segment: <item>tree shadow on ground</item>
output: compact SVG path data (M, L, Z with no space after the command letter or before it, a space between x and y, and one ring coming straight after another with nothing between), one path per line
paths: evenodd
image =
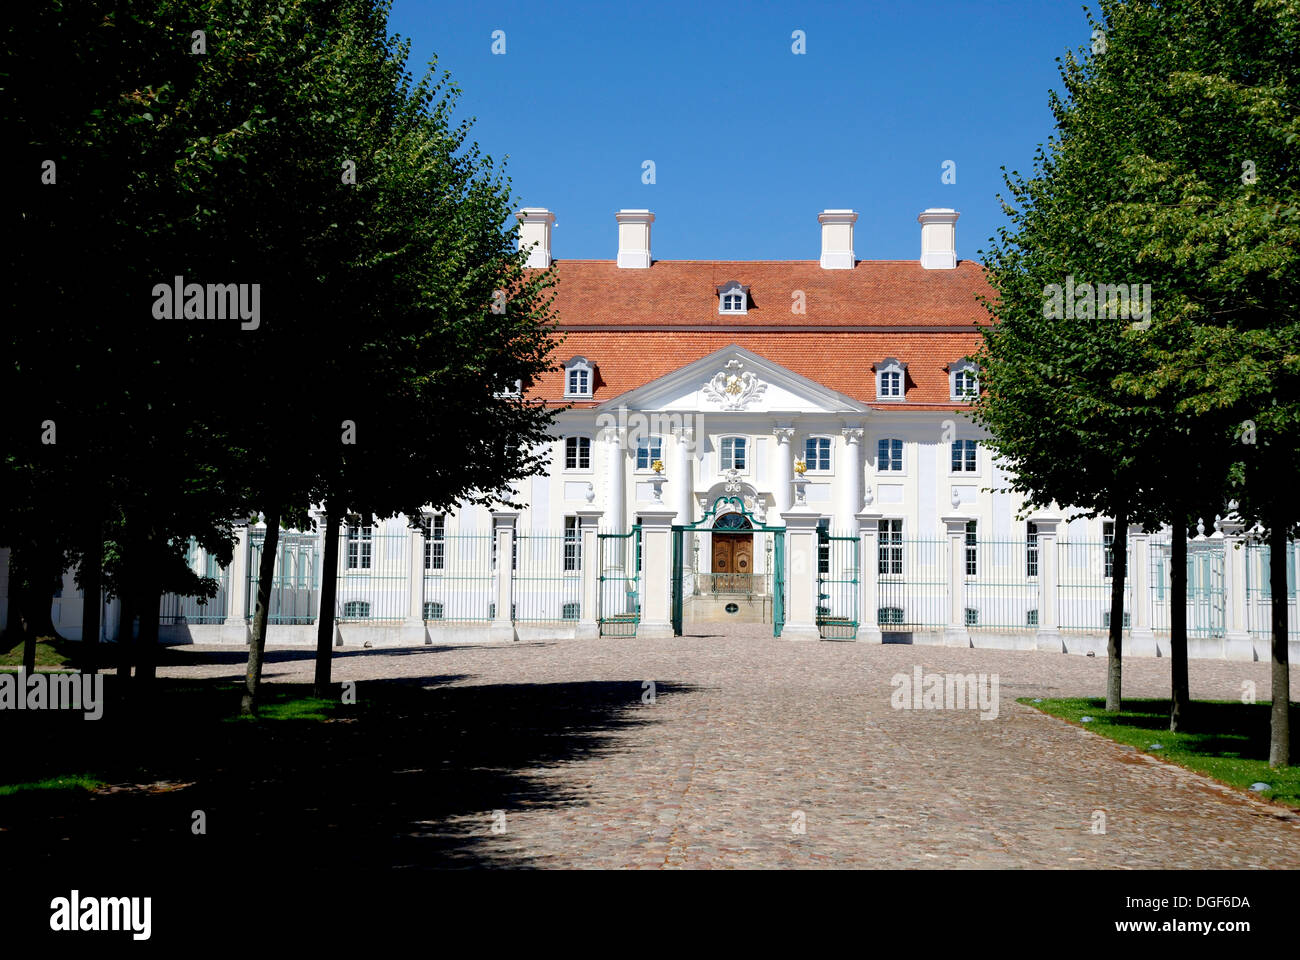
M1269 756L1271 725L1271 706L1268 702L1250 703L1194 700L1187 706L1180 738L1186 749L1198 753L1216 754L1266 761ZM1133 730L1148 730L1154 738L1169 733L1170 699L1132 699L1124 698L1121 714L1107 716L1106 721L1116 726ZM1300 719L1300 708L1292 704L1290 710L1292 726ZM1098 697L1087 701L1103 713L1105 701Z
M104 718L93 722L69 714L3 711L0 722L7 754L3 782L12 783L89 772L110 785L95 792L41 790L0 797L0 874L73 856L104 864L145 864L161 878L229 872L235 863L246 877L281 868L303 877L319 871L528 865L524 844L509 833L493 834L494 811L513 812L585 802L546 770L628 749L638 727L657 721L642 707L640 681L623 681L457 686L463 675L432 676L359 682L356 704L314 702L328 719L232 720L237 688L226 680L159 680L151 706L144 708L117 677L108 677ZM264 684L271 705L298 703L310 696L310 684ZM690 693L692 686L659 683L657 697ZM194 833L195 811L202 811L207 833Z

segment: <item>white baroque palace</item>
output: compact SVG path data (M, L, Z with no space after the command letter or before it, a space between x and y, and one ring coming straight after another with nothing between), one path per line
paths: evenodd
M547 472L518 485L523 511L472 509L344 529L338 571L321 571L320 531L283 535L272 603L272 642L314 642L321 576L338 577L337 642L397 643L671 634L730 621L767 622L778 636L1026 648L1104 655L1114 550L1127 548L1126 649L1137 656L1168 651L1169 536L1116 529L1106 518L1082 519L1066 508L1027 513L967 413L980 376L971 360L988 317L977 297L991 293L979 264L956 257L956 210L928 209L920 214L920 256L914 261L869 261L856 258L853 210L822 211L820 257L793 261L671 261L652 257L650 210L618 211L616 256L609 260L553 260L554 213L526 207L517 214L531 268L558 270L557 312L564 335L559 369L518 391L559 408ZM1267 658L1267 552L1232 521L1209 517L1189 545L1189 633L1193 657ZM229 571L193 551L195 568L220 578L223 592L210 604L164 597L163 634L171 640L246 642L262 530L244 530ZM70 573L54 609L57 628L78 637L81 606ZM116 636L116 604L105 602L104 636Z

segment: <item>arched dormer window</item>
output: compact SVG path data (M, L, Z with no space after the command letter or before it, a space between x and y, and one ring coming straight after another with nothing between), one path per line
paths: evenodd
M950 387L950 395L953 402L971 403L979 394L978 368L975 363L968 360L963 360L949 365Z
M592 364L584 357L578 356L571 359L565 366L565 398L589 398L593 395L594 381L594 372Z
M905 395L906 365L891 356L875 366L877 385L877 399L884 401L904 401Z
M736 281L731 281L718 288L720 314L746 314L748 307L749 299L748 292L750 287L742 285Z

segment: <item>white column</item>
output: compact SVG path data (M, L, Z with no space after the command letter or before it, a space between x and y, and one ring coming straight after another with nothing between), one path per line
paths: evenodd
M684 428L676 435L676 452L673 471L668 480L673 492L672 501L676 509L674 523L680 525L690 524L694 518L693 497L693 458L694 435L690 428Z
M671 620L672 536L673 511L648 510L641 512L642 538L642 596L641 619L637 629L637 636L654 639L674 636Z
M1153 631L1152 602L1150 576L1150 536L1138 525L1129 525L1129 531L1133 544L1127 575L1132 585L1133 606L1128 646L1123 652L1127 656L1155 657L1157 650ZM1110 609L1110 596L1108 591L1105 598L1106 608Z
M1225 649L1225 658L1232 660L1253 660L1254 654L1246 616L1246 564L1247 554L1243 538L1245 523L1234 517L1220 521L1224 554Z
M596 639L599 635L598 614L600 561L598 531L602 512L598 510L578 510L577 514L580 532L581 552L581 608L580 619L575 629L575 639Z
M494 642L510 642L517 639L512 615L513 593L512 558L518 512L509 511L492 511L493 533L496 545L496 566L494 572L495 615L489 627L489 639Z
M863 508L863 460L861 444L865 429L859 425L846 424L841 431L844 438L844 462L840 468L841 484L839 510L835 518L835 524L839 529L835 532L857 535L858 531L857 513Z
M793 464L795 457L791 444L795 432L793 426L786 424L773 424L773 432L776 442L776 452L772 475L772 489L775 505L775 513L779 516L791 510L793 505Z
M972 518L962 515L950 515L941 518L945 525L947 538L949 542L949 560L948 583L950 602L948 621L943 633L944 645L967 648L971 646L969 630L965 622L965 602L964 591L965 569L965 542L966 524Z
M857 640L876 644L884 641L879 625L879 606L878 521L883 518L881 513L866 511L856 514L859 531L859 601Z
M430 642L423 615L423 603L424 571L423 567L424 547L423 531L417 527L408 529L408 604L406 616L401 628L401 640L404 645L422 645Z
M817 593L817 525L820 515L806 510L792 510L781 514L786 526L786 552L787 568L785 581L786 591L785 624L780 638L795 641L821 639L816 623Z
M606 485L606 498L607 508L605 515L608 526L613 532L626 532L625 440L627 431L616 428L607 428L602 437L605 447L607 480Z
M1037 649L1048 652L1065 652L1059 628L1058 609L1058 529L1061 520L1054 517L1034 517L1038 532L1039 572L1039 595L1038 599L1039 623L1035 639Z
M249 527L242 526L235 529L236 540L229 573L230 579L228 590L228 614L219 633L221 641L243 644L249 644L249 625L247 617L248 593Z

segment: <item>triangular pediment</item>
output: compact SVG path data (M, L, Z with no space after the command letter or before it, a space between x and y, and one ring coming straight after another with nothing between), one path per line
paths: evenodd
M740 346L733 344L679 368L649 383L615 397L600 405L600 411L623 407L639 410L730 413L867 413L867 405L819 383Z

